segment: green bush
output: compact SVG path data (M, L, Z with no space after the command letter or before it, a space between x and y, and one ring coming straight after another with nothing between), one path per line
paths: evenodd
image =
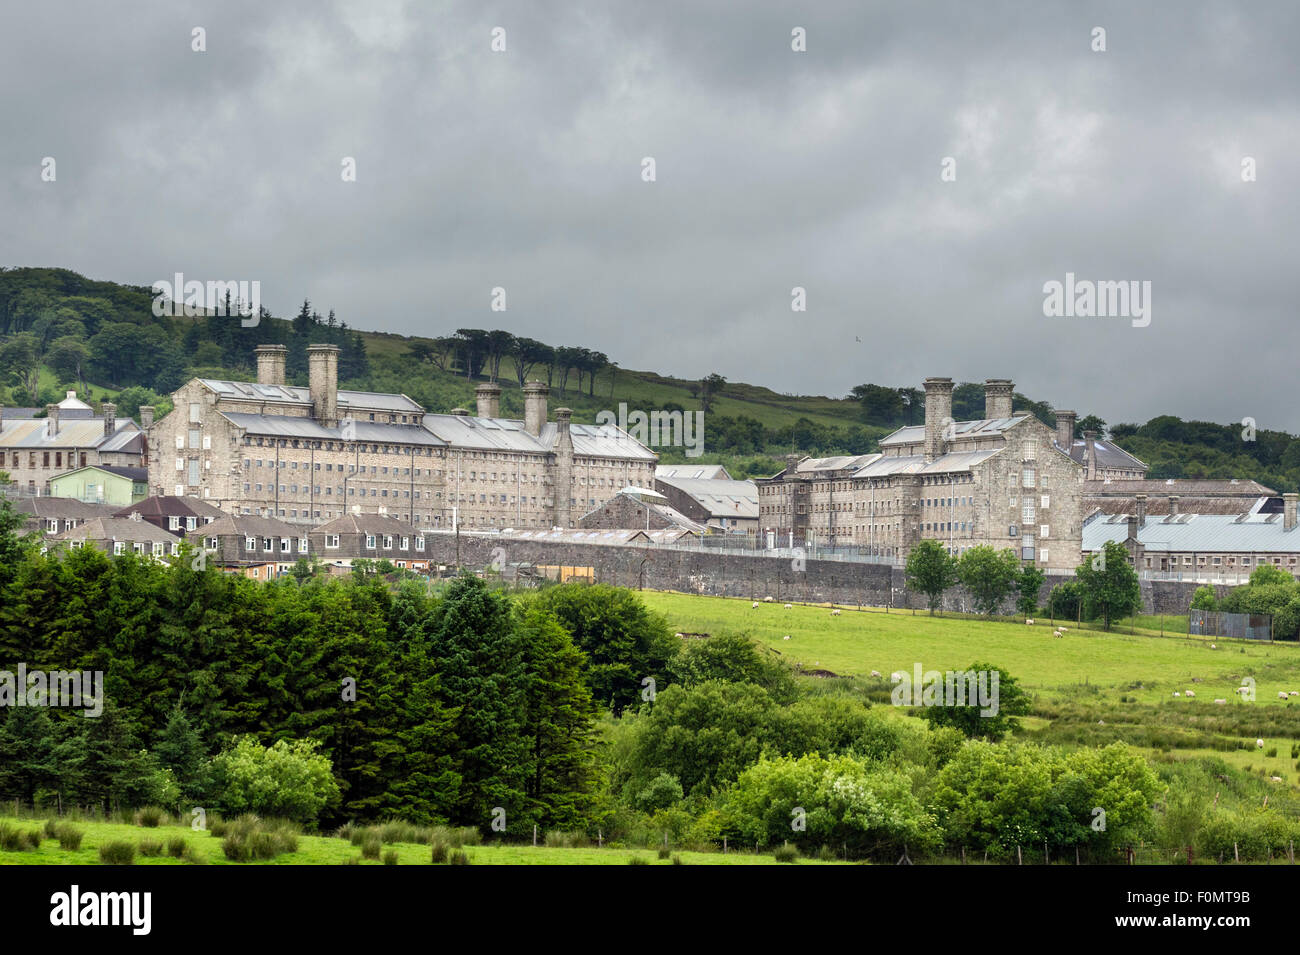
M133 865L136 851L135 844L122 840L116 840L105 843L99 847L99 856L102 864L111 865Z
M230 747L213 760L214 774L224 809L236 812L251 812L288 819L305 824L314 822L324 808L338 801L339 793L329 758L318 752L319 744L314 740L278 741L271 747L264 746L251 736L238 737Z
M467 853L462 850L457 850L450 854L448 861L449 865L470 865L471 861Z
M79 851L83 837L83 831L70 823L62 822L56 828L55 837L58 841L61 848L70 851Z
M364 839L361 846L363 859L377 859L380 857L382 845L378 833L372 833Z
M440 838L436 837L431 841L431 860L432 864L444 864L448 861L449 849L448 843Z
M272 859L282 854L296 853L298 846L298 835L291 822L280 820L265 822L255 817L242 817L227 823L222 844L223 853L229 861L243 862Z
M161 856L164 850L164 846L161 841L150 839L144 839L139 842L138 847L139 854L143 857L156 857Z
M169 820L169 814L164 810L156 806L146 806L136 811L134 818L135 825L143 827L155 828Z
M666 846L660 846L657 851L658 858L662 860L670 858L671 850Z
M633 855L628 860L628 865L648 865L649 861L645 858L639 855Z
M799 858L799 852L796 846L786 843L775 849L773 854L776 861L782 863L796 863Z
M24 851L27 846L27 840L23 831L5 822L0 822L0 850L9 851Z
M168 839L166 849L168 855L175 858L184 858L187 854L189 850L189 845L186 838L177 836Z
M383 864L387 866L393 866L398 865L399 859L399 853L394 849L389 849L384 852L383 859Z

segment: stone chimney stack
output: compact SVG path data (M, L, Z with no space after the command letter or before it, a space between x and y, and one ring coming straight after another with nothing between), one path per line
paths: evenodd
M1055 411L1057 426L1057 432L1056 441L1067 454L1071 451L1074 436L1074 431L1077 418L1076 412L1072 410L1059 410Z
M1135 495L1135 507L1137 523L1139 527L1144 527L1146 522L1147 495L1144 493L1139 493Z
M1012 416L1013 406L1013 382L1008 379L987 379L985 383L985 418L990 419L1008 418Z
M926 462L931 462L944 453L945 442L945 433L952 424L952 399L953 383L951 378L929 377L924 380L925 398L924 452Z
M1177 516L1180 512L1180 495L1169 495L1169 516Z
M450 414L454 416L470 417L470 413L466 408L457 407L450 410Z
M1283 522L1284 530L1291 530L1295 528L1297 524L1297 501L1300 500L1300 496L1296 493L1285 493L1282 495L1284 504L1284 520Z
M287 346L277 345L259 345L255 350L257 365L258 383L266 385L285 385L286 379Z
M1096 452L1095 443L1097 432L1093 430L1088 430L1084 432L1085 448L1085 480L1097 480Z
M499 407L501 388L494 383L482 383L476 387L477 411L477 416L481 418L500 418Z
M564 407L556 409L557 436L554 450L556 461L554 490L554 525L565 529L573 526L571 506L573 463L573 447L570 428L571 410Z
M152 426L154 420L155 410L154 406L140 406L139 410L141 426L143 430L148 431Z
M802 460L802 456L795 453L785 455L786 466L785 475L786 480L791 480L796 476L798 463Z
M46 406L47 418L47 435L51 438L56 437L59 433L60 422L59 417L60 410L58 404L49 404Z
M1137 530L1139 526L1137 517L1130 514L1127 518L1127 539L1135 542L1138 538Z
M116 430L116 405L111 403L102 403L103 432L106 437L113 435Z
M547 397L549 393L549 387L540 381L530 381L524 385L525 417L525 430L536 437L540 435L547 418Z
M309 391L313 406L313 415L322 426L329 428L337 427L338 422L337 396L338 386L338 358L340 350L337 346L325 344L308 345Z

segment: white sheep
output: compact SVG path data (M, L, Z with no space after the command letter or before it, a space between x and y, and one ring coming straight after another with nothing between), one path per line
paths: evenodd
M1191 690L1190 689L1184 692L1187 697L1195 697L1195 693Z
M1063 633L1067 631L1069 629L1061 625L1061 627L1058 627L1059 631Z
M1272 775L1271 780L1275 782L1282 782L1282 778L1278 776L1273 776Z
M792 609L792 604L788 603L787 602L784 606L785 609Z
M1214 702L1215 704L1224 705L1226 704L1226 699L1215 699Z
M1209 647L1211 649L1217 649L1217 648L1216 644L1211 643Z
M789 640L791 639L791 635L786 634L783 638L783 640Z
M1032 619L1026 619L1026 624L1031 626L1035 624L1035 621Z
M842 612L838 609L834 609L832 610L831 611L831 615L834 616L840 616Z
M880 678L881 676L880 671L872 670L869 675L873 678Z
M760 604L756 601L755 600L752 604L752 608L756 609L759 605Z
M765 602L769 602L769 603L774 601L774 598L770 596L765 596L764 601Z
M1173 696L1176 697L1181 697L1182 694L1178 691L1173 691Z
M1256 739L1256 745L1257 749L1264 749L1264 739Z
M1288 694L1284 691L1279 691L1278 695L1279 699L1286 700L1288 699Z
M1240 694L1247 694L1249 691L1249 687L1243 686L1238 687L1234 688L1234 692Z
M1300 692L1296 691L1290 691L1288 695L1292 697L1299 696L1300 696Z

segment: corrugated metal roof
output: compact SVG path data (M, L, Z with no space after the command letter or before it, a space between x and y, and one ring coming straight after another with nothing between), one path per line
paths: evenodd
M1300 553L1300 529L1284 530L1281 515L1251 515L1242 520L1230 515L1206 514L1181 514L1172 519L1149 519L1138 530L1138 539L1148 552L1281 553ZM1083 527L1083 547L1084 551L1098 551L1106 541L1124 542L1128 535L1127 515L1097 516Z
M656 479L674 478L720 480L733 480L724 466L719 464L710 465L661 465L656 468L655 475Z
M760 515L757 487L752 481L688 478L657 477L657 480L686 494L714 516L742 519L756 518Z
M923 455L884 457L854 473L853 478L877 478L900 474L921 474L969 472L973 467L1002 452L1002 447L977 451L954 452L940 456L927 465Z
M964 437L1001 434L1030 415L1020 414L1008 418L988 419L954 422L953 427L955 434ZM925 435L924 425L911 425L900 428L879 441L881 447L899 445L924 443Z
M881 456L877 453L860 455L845 455L816 458L805 458L796 465L796 473L802 473L824 471L852 471L864 466Z
M447 414L431 414L424 415L424 428L447 445L456 448L476 449L539 454L546 454L550 447L524 429L523 422L514 419L486 418Z
M275 437L339 441L354 440L358 442L391 443L425 446L443 446L443 442L426 429L416 424L393 424L353 420L354 431L345 439L343 434L344 420L335 428L327 428L311 418L279 415L263 415L235 412L221 412L225 417L238 427L250 434Z
M616 426L572 423L570 431L575 455L650 462L658 460L656 454ZM554 422L548 422L542 427L541 442L550 450L554 448L558 428Z
M1252 480L1224 479L1108 479L1086 485L1085 493L1091 496L1112 496L1121 497L1144 493L1153 501L1173 495L1192 497L1220 497L1246 499L1278 495L1276 491Z
M201 383L223 397L247 400L297 403L311 406L310 388L288 385L264 385L259 383L209 379L199 379ZM360 408L398 413L418 413L424 411L420 405L405 395L338 390L337 397L340 411L349 408Z
M0 424L0 448L54 449L59 448L101 448L107 441L104 432L104 418L61 420L57 436L51 437L48 432L49 419L3 420ZM138 427L128 419L118 419L112 443L116 445L129 441L130 436L141 433ZM115 447L103 450L119 450Z
M1147 471L1147 465L1110 441L1099 438L1094 441L1097 467ZM1086 442L1082 439L1075 439L1072 446L1067 452L1077 463L1084 464L1086 460ZM1064 450L1059 443L1054 441L1054 445L1060 450Z

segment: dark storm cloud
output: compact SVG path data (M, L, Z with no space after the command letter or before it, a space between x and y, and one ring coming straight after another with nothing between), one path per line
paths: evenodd
M1300 430L1300 413L1288 399L1293 376L1298 67L1293 53L1300 17L1294 4L1105 4L605 3L570 4L304 3L29 4L9 12L0 41L0 263L67 266L95 277L145 284L168 275L260 279L266 305L286 315L305 297L359 327L437 335L461 326L504 327L557 344L587 344L629 367L693 376L715 372L785 391L842 394L860 381L913 385L926 375L1014 377L1023 392L1119 422L1166 412ZM1083 279L1152 281L1152 321L1044 318L1042 285L1070 272ZM39 182L41 157L57 158L58 183ZM791 287L808 289L808 313L790 313ZM507 288L509 311L489 311L492 287ZM492 27L507 29L508 52L489 51ZM1257 159L1259 181L1241 182L1241 157ZM807 29L808 53L790 51L792 27ZM190 52L192 27L206 28L208 52ZM356 157L358 182L340 181L342 157ZM656 158L658 182L641 182L641 157ZM1107 53L1090 51L1092 27L1107 29ZM957 182L940 182L940 160L956 158Z

